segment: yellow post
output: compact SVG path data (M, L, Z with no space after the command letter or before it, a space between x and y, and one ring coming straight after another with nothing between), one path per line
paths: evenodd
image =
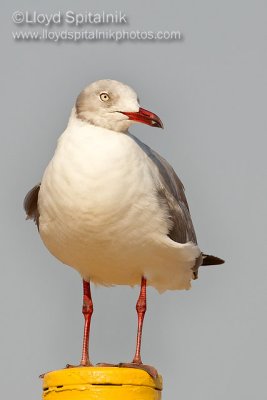
M50 372L45 375L43 381L43 400L161 400L162 380L161 375L155 380L146 372L140 369L111 367L77 367Z

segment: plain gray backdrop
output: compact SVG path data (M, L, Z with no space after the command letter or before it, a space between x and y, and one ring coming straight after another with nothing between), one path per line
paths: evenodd
M1 322L1 391L3 399L41 399L41 382L38 378L39 373L63 367L67 363L79 363L83 325L81 310L82 290L79 274L52 257L42 243L33 222L26 222L22 204L25 193L39 181L56 145L56 140L65 128L72 105L79 91L87 84L97 79L112 78L128 83L138 92L142 106L158 114L164 122L164 131L141 125L134 126L131 131L169 160L184 183L200 246L205 251L226 259L226 265L201 270L199 280L192 283L192 291L158 293L153 289L148 289L148 312L145 320L143 340L143 361L156 366L164 378L164 399L203 400L263 400L267 398L266 337L267 266L266 247L266 202L267 186L266 155L267 23L267 4L264 0L250 1L142 1L51 1L41 2L13 0L1 5L1 155L0 160L1 188L1 287L0 292ZM108 42L81 43L15 42L10 33L21 28L12 24L11 15L16 10L35 10L44 12L122 10L129 16L129 29L152 30L180 30L185 38L180 42L126 42L119 44ZM91 356L93 362L115 362L131 360L134 351L136 332L135 304L139 288L119 287L109 288L93 287L95 310L92 321Z

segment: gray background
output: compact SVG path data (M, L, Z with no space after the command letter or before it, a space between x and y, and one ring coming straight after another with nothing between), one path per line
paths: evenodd
M227 262L223 267L203 269L189 292L168 292L159 296L154 289L148 289L148 311L144 326L143 357L145 362L156 366L164 378L164 399L203 400L234 400L266 399L266 334L267 267L266 262L266 67L267 2L263 1L170 1L156 2L94 1L46 1L41 7L37 2L13 0L2 6L1 85L2 110L1 133L1 287L0 291L1 323L1 392L4 399L41 399L41 381L37 378L40 373L79 361L83 321L81 313L81 283L79 275L53 258L44 247L33 224L24 220L22 201L25 194L39 180L54 150L57 138L64 129L76 95L88 82L107 77L120 80L134 87L140 96L142 106L160 115L165 125L165 132L140 125L133 127L132 132L157 150L171 162L184 183L200 245L204 250L225 258ZM21 9L47 12L72 10L81 11L123 10L129 15L130 29L157 30L181 30L185 36L183 42L166 43L62 43L14 42L10 32L16 29L11 20L12 11ZM105 361L114 362L131 360L133 354L136 331L135 304L139 288L118 287L108 288L93 288L95 308L92 325L91 357L94 362Z

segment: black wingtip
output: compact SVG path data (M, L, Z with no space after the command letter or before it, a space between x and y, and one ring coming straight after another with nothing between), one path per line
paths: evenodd
M210 255L202 254L203 260L202 264L203 266L212 265L216 265L223 264L225 261L223 259L216 257L212 255Z

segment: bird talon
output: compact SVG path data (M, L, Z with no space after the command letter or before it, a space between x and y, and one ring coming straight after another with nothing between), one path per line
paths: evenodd
M66 368L65 366L66 369L72 368L87 367L92 367L93 365L92 363L88 362L89 363L76 365L66 364Z
M118 367L118 364L106 363L97 363L96 366L101 367Z
M140 363L135 363L131 362L133 363L120 363L119 362L118 367L127 368L132 368L144 370L146 372L154 379L156 380L158 377L158 373L156 369L152 366Z

